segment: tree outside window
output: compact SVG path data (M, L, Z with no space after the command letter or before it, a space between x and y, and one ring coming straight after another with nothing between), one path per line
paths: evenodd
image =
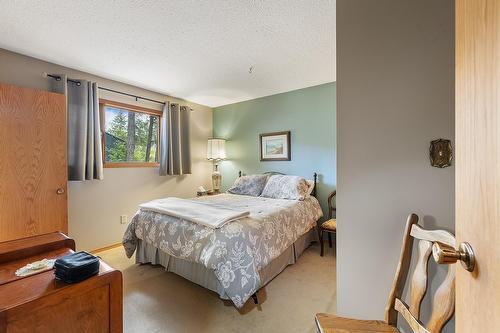
M157 165L158 159L158 150L159 128L160 118L159 111L151 110L158 114L147 113L112 105L101 104L104 114L104 152L105 166L131 166L148 164Z

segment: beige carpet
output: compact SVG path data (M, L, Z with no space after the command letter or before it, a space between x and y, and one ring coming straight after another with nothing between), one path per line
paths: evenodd
M127 259L121 247L99 253L103 260L123 272L124 284L124 332L165 332L169 333L212 332L284 332L311 333L316 331L313 317L316 312L336 313L335 257L333 251L326 246L326 256L319 257L319 246L316 244L307 249L295 265L289 266L264 288L257 292L261 305L257 306L250 300L240 312L227 301L220 300L216 294L172 273L165 272L161 266L135 265L133 259Z

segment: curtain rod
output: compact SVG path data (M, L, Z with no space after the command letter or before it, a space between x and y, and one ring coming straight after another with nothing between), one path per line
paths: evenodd
M98 87L99 89L115 93L124 95L135 98L136 100L140 99L156 103L164 105L167 103L159 101L143 97L119 91L103 87Z
M99 89L119 94L135 98L136 100L140 99L160 104L165 105L166 103L164 102L139 96L107 88L98 86ZM53 78L57 81L61 81L61 76L56 75L52 74L44 73L44 76ZM78 86L82 85L80 81L67 78L67 81L75 83Z

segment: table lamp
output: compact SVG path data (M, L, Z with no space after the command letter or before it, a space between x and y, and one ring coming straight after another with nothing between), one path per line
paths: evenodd
M207 159L213 161L214 166L214 170L212 174L213 191L217 193L220 191L221 179L222 178L220 173L218 170L218 162L226 158L226 154L225 145L226 139L210 138L212 139L208 139L207 148Z

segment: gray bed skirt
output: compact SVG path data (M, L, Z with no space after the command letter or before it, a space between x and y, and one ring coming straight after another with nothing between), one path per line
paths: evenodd
M167 272L172 272L185 278L190 281L215 292L219 295L221 299L229 299L224 289L215 275L214 271L207 268L201 264L174 257L149 244L139 239L136 251L136 263L144 264L149 263L164 266ZM300 237L288 248L280 255L259 271L261 282L260 289L268 283L285 269L289 265L295 264L298 258L311 243L313 241L317 240L317 234L314 228Z

